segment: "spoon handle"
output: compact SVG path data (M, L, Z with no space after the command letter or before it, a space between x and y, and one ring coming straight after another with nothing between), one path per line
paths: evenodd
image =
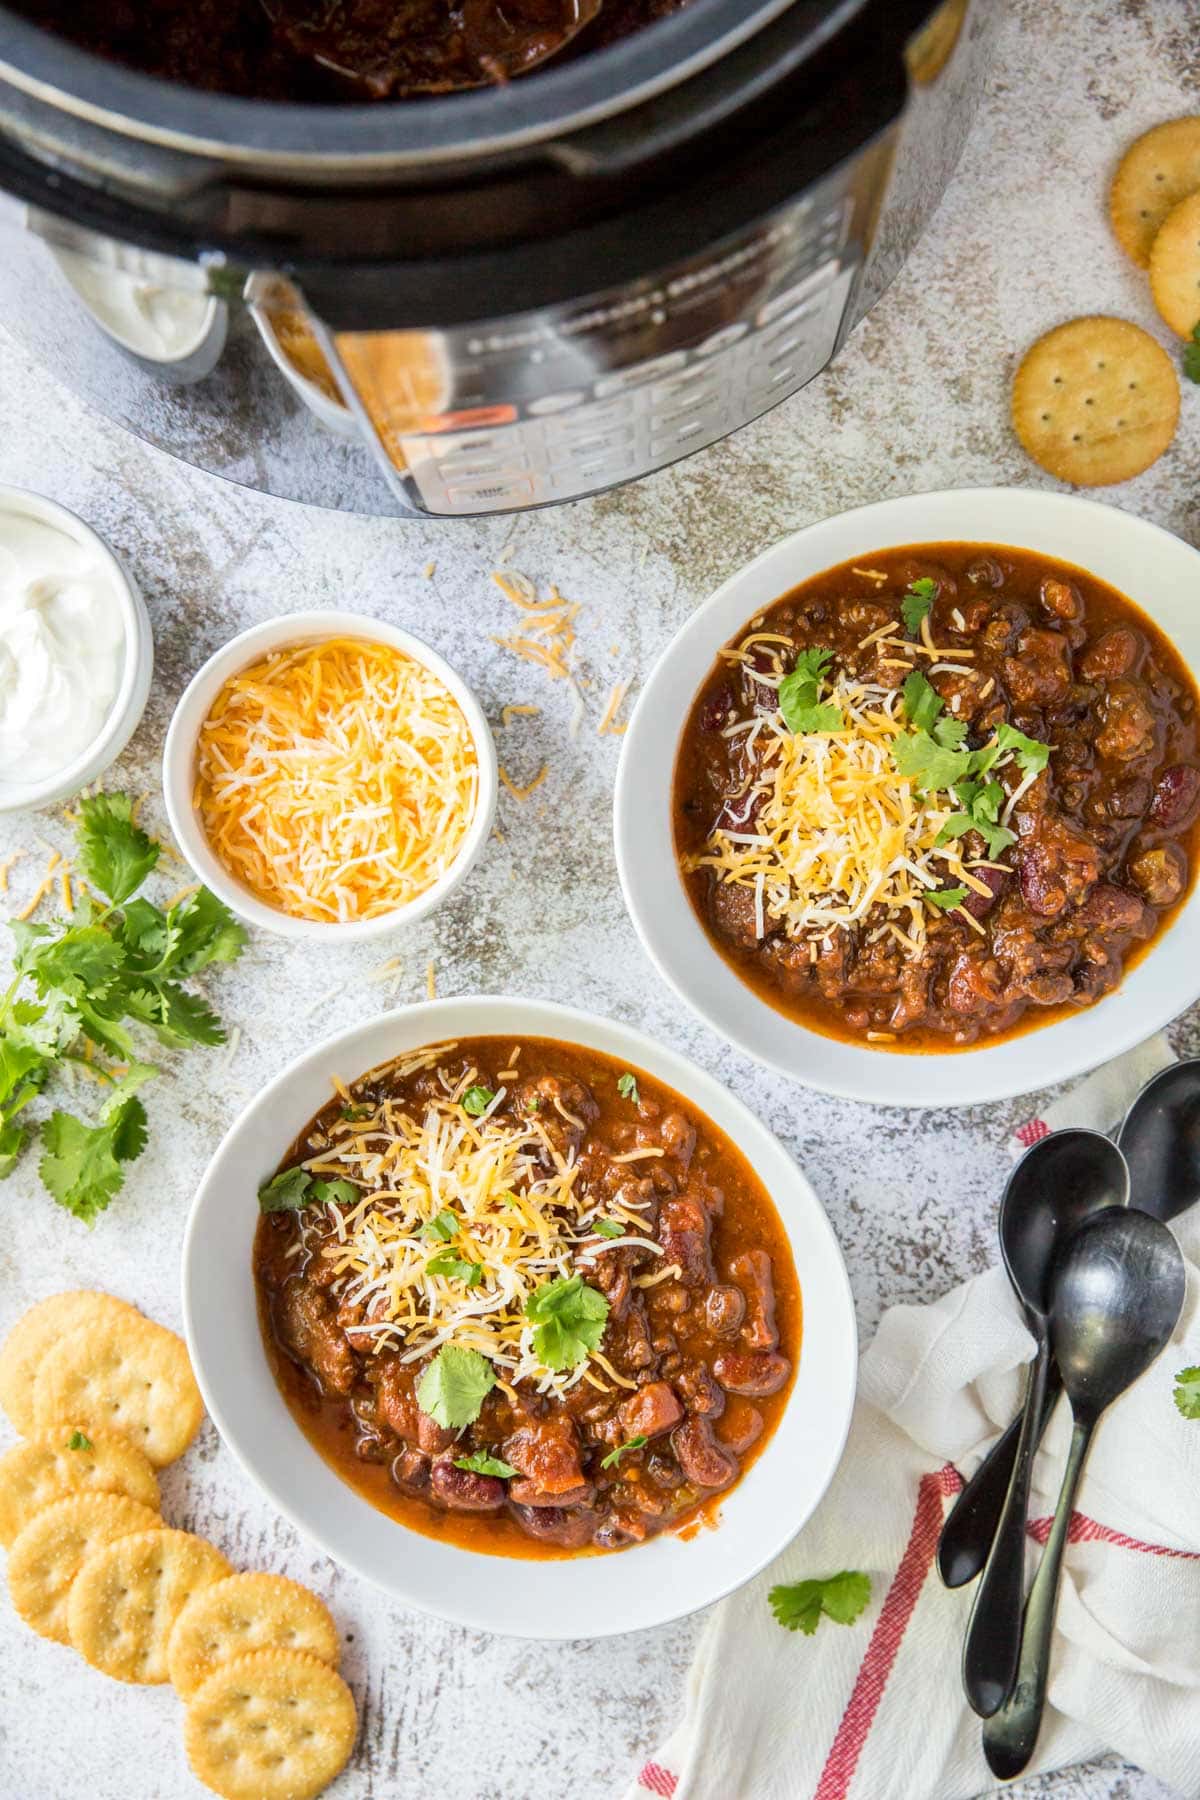
M1050 1361L1049 1346L1043 1334L1030 1371L1012 1471L997 1528L975 1596L965 1638L962 1665L962 1684L969 1703L982 1718L992 1715L1005 1703L1016 1679L1021 1647L1021 1619L1024 1596L1025 1544L1028 1499L1033 1459L1042 1418Z
M1017 1414L963 1488L943 1525L938 1545L937 1566L943 1585L952 1589L966 1584L983 1569L997 1531L1016 1456L1023 1414ZM1052 1361L1047 1376L1045 1397L1035 1443L1040 1443L1063 1387L1057 1367Z
M1017 1679L1011 1696L997 1713L985 1721L982 1735L985 1757L992 1772L1004 1781L1015 1777L1025 1769L1035 1749L1043 1715L1050 1653L1063 1557L1078 1484L1091 1442L1093 1424L1075 1421L1069 1455L1049 1537L1027 1603Z

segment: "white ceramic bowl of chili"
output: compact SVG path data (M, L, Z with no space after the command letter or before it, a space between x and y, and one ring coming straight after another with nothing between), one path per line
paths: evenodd
M1112 993L1079 1012L995 1043L947 1052L908 1053L821 1034L763 1001L714 947L694 911L680 875L674 845L672 794L680 738L691 706L723 647L788 591L847 560L863 561L873 551L951 541L1013 547L1068 563L1107 583L1134 602L1173 643L1193 670L1200 670L1200 553L1162 528L1090 499L1049 491L993 488L952 490L883 501L824 519L781 541L742 569L694 613L662 654L643 690L623 744L614 802L615 853L625 902L645 950L665 980L716 1031L755 1059L823 1092L881 1104L930 1107L989 1102L1060 1083L1111 1060L1164 1026L1200 997L1200 880L1172 921Z
M162 752L164 802L173 833L194 875L247 923L288 938L350 943L375 940L423 917L442 904L465 879L481 855L493 823L498 795L498 769L494 742L481 705L462 677L423 641L397 626L356 613L311 611L285 615L239 633L211 657L192 678L176 706ZM453 861L436 881L404 905L373 917L334 922L296 916L263 900L233 874L214 852L195 804L196 758L199 735L221 690L232 677L269 654L335 638L356 638L392 647L422 665L450 693L462 713L474 745L477 769L474 811Z
M540 1639L596 1638L663 1624L716 1601L754 1576L801 1530L833 1479L849 1428L857 1375L857 1337L853 1303L841 1251L824 1211L804 1175L777 1139L727 1089L687 1059L622 1024L547 1002L489 996L432 1001L377 1017L311 1049L281 1072L241 1113L211 1161L191 1208L182 1251L182 1304L189 1350L205 1403L223 1439L248 1474L292 1523L333 1558L407 1604L471 1628ZM351 1489L309 1443L279 1393L261 1340L252 1267L258 1188L330 1095L332 1075L348 1084L378 1065L423 1045L488 1034L550 1038L594 1049L669 1086L725 1133L754 1169L777 1209L792 1246L802 1295L803 1331L798 1366L786 1407L773 1435L737 1486L721 1502L719 1523L687 1539L664 1534L634 1549L542 1561L481 1554L410 1531Z

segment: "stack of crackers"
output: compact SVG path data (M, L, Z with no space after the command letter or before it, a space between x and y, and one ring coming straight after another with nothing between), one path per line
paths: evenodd
M1052 475L1078 485L1105 485L1129 479L1151 465L1172 442L1180 415L1180 388L1173 360L1150 334L1126 320L1100 315L1073 320L1052 330L1031 347L1017 371L1012 394L1013 425L1027 453ZM1110 216L1116 238L1130 257L1149 272L1152 297L1161 317L1180 338L1200 344L1200 117L1187 117L1155 126L1132 145L1119 163L1110 190Z
M172 1683L186 1706L185 1747L194 1775L224 1800L308 1800L335 1778L351 1754L357 1727L354 1697L336 1670L340 1652L336 1627L325 1605L302 1585L269 1573L235 1573L220 1551L201 1537L168 1527L161 1516L157 1470L183 1454L202 1422L203 1407L183 1341L124 1302L97 1291L52 1295L24 1315L0 1350L0 1402L24 1440L0 1458L0 1542L7 1548L9 1592L18 1613L40 1635L73 1647L91 1666L122 1682Z

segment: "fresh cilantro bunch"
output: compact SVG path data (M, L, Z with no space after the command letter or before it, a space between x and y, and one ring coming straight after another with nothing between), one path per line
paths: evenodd
M993 859L1016 841L1015 833L999 822L1006 795L1001 782L989 778L997 767L1013 759L1024 776L1040 773L1047 765L1051 747L1030 738L1006 722L999 724L989 742L976 751L965 747L966 725L946 714L942 700L924 674L916 670L906 678L903 688L904 711L912 729L894 740L892 754L897 770L924 792L949 791L961 810L951 814L941 828L936 843L944 844L975 830L982 836ZM938 902L942 896L926 896Z
M1183 1417L1192 1420L1200 1419L1200 1366L1192 1366L1181 1371L1175 1376L1176 1385L1173 1392L1173 1397L1176 1405Z
M780 683L778 691L779 709L789 730L794 733L827 732L841 730L844 724L843 714L836 705L820 702L820 692L827 679L833 652L818 648L801 651L793 670Z
M78 806L76 865L90 887L68 921L48 925L9 921L15 939L14 976L0 1003L0 1179L10 1174L37 1130L43 1148L38 1172L55 1201L91 1226L123 1185L125 1165L143 1152L149 1133L139 1090L158 1070L137 1058L133 1026L148 1029L168 1048L221 1044L226 1034L204 998L184 984L208 964L233 962L241 952L246 935L222 903L204 888L164 911L136 893L158 862L159 846L135 824L128 795L113 793L82 799ZM106 1085L105 1099L94 1123L57 1109L36 1128L21 1115L63 1066L82 1063ZM97 1057L118 1059L125 1070L113 1070Z
M814 1634L823 1615L844 1626L854 1623L868 1604L871 1596L871 1581L867 1574L856 1571L843 1571L830 1577L773 1586L769 1592L768 1601L778 1622L788 1630L798 1630L807 1636Z

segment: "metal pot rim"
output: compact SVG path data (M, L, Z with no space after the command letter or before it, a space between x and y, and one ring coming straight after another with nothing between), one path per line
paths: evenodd
M838 31L862 5L860 0L735 0L693 0L690 6L597 53L498 88L488 88L407 104L334 107L265 102L190 89L105 61L0 8L0 81L57 110L131 139L220 161L300 174L338 169L362 174L478 159L525 148L605 120L678 85L724 56L791 9L797 14L798 30L816 47Z

